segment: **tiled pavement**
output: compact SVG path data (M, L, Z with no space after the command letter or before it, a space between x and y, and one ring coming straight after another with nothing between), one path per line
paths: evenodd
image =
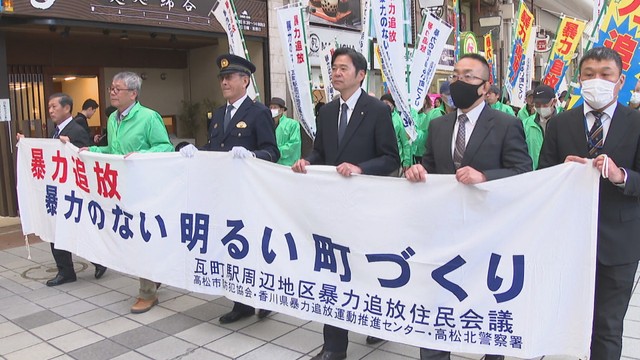
M173 287L161 287L159 291L160 304L145 314L130 314L129 309L138 290L138 280L110 269L100 281L93 278L93 268L87 260L74 257L79 281L52 288L44 286L45 280L55 275L55 266L47 243L39 243L31 246L32 259L28 261L25 246L0 251L0 359L85 359L90 360L113 359L309 359L318 352L322 343L321 324L302 320L280 314L274 314L260 321L254 316L230 325L219 325L218 317L230 309L231 302L222 297L190 293ZM414 347L388 342L375 346L366 345L365 336L351 333L347 359L389 360L418 358L419 350ZM640 360L640 289L636 286L626 320L623 359ZM456 354L453 359L479 359L480 355ZM568 360L573 358L546 356L548 360Z

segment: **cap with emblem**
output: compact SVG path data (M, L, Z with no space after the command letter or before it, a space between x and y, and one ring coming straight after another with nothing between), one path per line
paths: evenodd
M551 100L555 98L555 91L550 86L542 84L536 87L533 94L534 102L543 103L547 103L551 101Z
M239 56L231 54L225 54L218 57L216 61L217 64L220 69L219 75L223 75L240 72L245 74L250 75L255 72L256 68L254 64L247 60Z
M273 97L270 102L269 104L272 105L276 105L282 108L286 111L287 109L285 102L282 98L277 97Z

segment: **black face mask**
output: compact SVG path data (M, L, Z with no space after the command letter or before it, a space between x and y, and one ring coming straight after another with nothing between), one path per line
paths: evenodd
M455 81L450 84L450 94L453 101L455 105L458 109L467 109L483 96L478 94L478 89L485 83L484 81L478 85L469 84L462 81Z

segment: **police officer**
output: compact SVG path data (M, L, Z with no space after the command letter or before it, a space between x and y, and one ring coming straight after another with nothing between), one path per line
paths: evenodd
M254 101L248 97L246 90L251 83L251 74L255 72L256 66L249 61L233 54L226 54L218 57L216 61L220 69L218 78L226 104L216 110L210 124L208 142L201 150L214 151L231 151L236 158L255 157L272 162L277 162L280 156L275 135L275 129L270 110L264 104ZM255 313L255 308L235 301L232 311L220 317L219 321L223 324L232 323ZM179 150L183 156L191 157L195 151L195 146L189 145ZM258 317L263 319L271 312L266 310L259 310Z

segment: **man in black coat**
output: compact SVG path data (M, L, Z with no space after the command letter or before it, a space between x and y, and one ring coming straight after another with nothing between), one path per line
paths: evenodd
M361 89L361 84L366 74L367 63L364 57L352 49L343 47L336 50L332 57L332 85L340 92L341 96L321 108L317 118L317 131L312 152L304 159L298 160L292 167L293 172L306 173L307 165L334 165L339 174L346 177L356 174L378 175L383 176L389 175L400 167L400 162L395 134L389 110L384 103L369 95ZM337 360L346 358L348 342L348 331L331 325L325 325L323 329L324 343L322 351L311 360ZM370 336L366 341L371 342L378 340Z
M98 107L98 103L92 99L86 99L82 106L82 110L74 117L74 121L81 125L84 129L90 136L91 132L89 128L88 121L96 112Z
M638 238L640 231L640 113L625 106L617 101L619 92L624 83L625 76L622 72L622 61L620 55L611 49L601 47L592 49L584 54L579 66L581 87L584 104L555 116L548 122L540 157L540 169L569 161L587 163L587 159L593 159L593 165L607 176L600 181L594 315L590 359L597 360L620 359L622 348L623 321L631 298L635 275L640 257L640 242Z
M48 111L50 116L56 127L49 137L56 139L60 138L64 142L68 141L79 148L90 146L92 145L89 135L82 126L75 121L71 115L73 106L72 98L68 95L63 93L57 93L49 96L48 107ZM76 274L73 267L72 254L67 251L55 248L54 243L50 243L52 253L54 257L58 271L57 275L52 279L47 281L46 286L55 286L70 282L76 281ZM96 279L102 278L107 268L99 264L93 263L95 267L95 271L94 275ZM18 133L18 141L25 136Z

